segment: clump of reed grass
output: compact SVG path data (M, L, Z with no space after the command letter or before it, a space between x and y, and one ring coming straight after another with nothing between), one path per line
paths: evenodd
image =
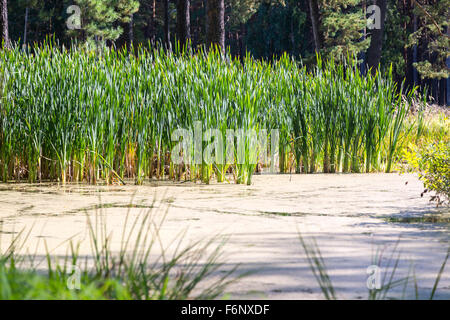
M236 183L249 183L257 165L250 160L260 152L256 144L246 139L243 162L239 162L236 157L228 163L194 161L194 152L185 152L184 164L173 164L171 153L174 143L170 138L173 131L181 128L193 131L199 121L202 129L217 129L225 135L226 130L254 130L257 134L264 130L278 129L280 133L279 153L281 174L294 170L298 173L333 172L390 171L401 140L409 101L413 95L413 90L404 101L392 77L392 72L361 75L356 60L349 58L346 64L318 59L317 66L310 70L286 55L273 62L257 61L248 56L243 61L223 59L220 52L168 53L161 49L106 50L100 54L75 47L59 48L49 42L25 52L18 47L0 51L1 98L0 111L0 176L3 181L27 179L31 182L46 180L65 182L122 183L127 179L133 179L137 185L148 179L182 179L207 182L215 178L220 182L227 180L226 174L232 172ZM227 152L236 155L234 144Z

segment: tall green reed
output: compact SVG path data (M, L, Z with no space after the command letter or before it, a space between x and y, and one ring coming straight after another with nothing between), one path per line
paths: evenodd
M279 172L284 173L294 170L298 173L331 172L390 171L400 144L410 95L405 98L400 95L392 78L392 72L361 75L355 59L349 58L345 65L317 58L318 64L311 70L286 55L273 62L258 61L248 56L243 61L223 59L221 52L166 52L161 48L138 48L131 50L108 50L98 53L75 47L61 49L49 43L25 52L18 49L0 51L2 96L0 108L0 173L3 181L27 179L31 182L46 180L65 182L113 183L133 179L137 185L148 179L181 179L207 182L214 178L220 182L229 180L227 174L232 173L236 183L250 183L256 168L255 158L261 158L261 151L252 139L245 138L242 159L237 159L238 143L231 144L226 135L227 130L261 132L279 129ZM231 161L206 163L202 156L200 165L194 158L195 152L184 152L192 156L176 166L170 158L175 142L171 141L172 131L182 128L193 131L199 121L203 130L218 129L225 145L223 157L235 154ZM208 142L204 141L201 148L207 148Z

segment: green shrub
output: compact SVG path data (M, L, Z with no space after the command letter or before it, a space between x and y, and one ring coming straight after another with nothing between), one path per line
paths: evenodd
M450 193L450 143L439 142L431 145L424 150L421 155L419 161L422 168L419 173L419 177L423 181L425 188L424 194L429 191L434 191L435 195L431 196L431 200L436 202L438 206L445 203L449 203Z
M450 142L443 140L440 141L436 141L424 146L420 146L410 145L409 149L404 151L404 157L407 163L407 167L409 171L414 171L418 172L420 178L424 184L425 189L422 194L422 197L425 193L434 192L430 200L436 202L437 206L439 206L449 202L450 192Z

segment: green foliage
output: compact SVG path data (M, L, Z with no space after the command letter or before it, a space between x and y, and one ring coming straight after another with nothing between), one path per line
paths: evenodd
M431 4L416 5L414 11L424 22L420 28L409 36L408 46L418 45L420 40L423 40L427 43L426 52L429 58L414 64L414 66L423 78L442 79L450 77L450 70L446 63L447 58L450 57L450 36L445 32L449 25L448 14L448 9L450 6L450 0L433 1Z
M84 33L84 40L92 41L94 40L101 43L107 40L117 40L124 30L117 24L120 22L128 22L131 15L139 10L139 1L115 0L76 0L75 3L81 8L81 27ZM69 31L70 34L76 34L79 32Z
M450 143L439 142L428 146L418 154L418 160L412 162L419 170L419 177L423 182L426 189L423 193L433 191L435 194L431 197L430 201L435 201L438 206L449 202L450 196Z
M81 279L82 284L78 290L70 290L67 285L67 276L63 274L58 273L50 277L42 275L36 272L20 270L0 260L0 300L101 300L108 299L129 300L130 296L125 288L116 280L99 281L86 277Z
M411 18L403 13L401 6L402 4L396 0L388 0L385 24L385 37L383 37L383 42L381 60L381 66L386 67L392 65L393 71L396 79L404 79L406 74L406 62L404 58L404 47L408 37L407 29L400 27L408 24Z
M73 3L73 1L65 0L23 0L19 1L8 1L10 36L13 41L24 40L24 25L26 8L28 8L27 43L31 43L35 41L43 41L47 37L53 35L62 42L63 42L66 35L65 32L67 29L65 25L65 18L66 16L64 8Z
M257 11L262 1L263 0L227 0L229 6L231 11L230 14L230 19L229 23L233 26L236 26L242 23L246 23L251 16Z
M245 41L249 54L256 58L262 58L269 59L282 56L285 52L289 52L293 56L306 56L311 54L309 46L309 32L304 29L308 27L307 18L307 14L296 0L282 1L262 1L257 10L249 20L245 26L246 32ZM230 23L230 31L237 30ZM235 43L230 42L232 50Z
M345 60L348 55L352 56L366 50L370 44L370 38L362 40L363 36L363 32L366 26L365 14L361 4L362 0L336 0L332 1L322 1L321 5L322 23L322 30L324 34L325 46L324 52L338 60Z
M423 194L429 192L434 192L430 199L439 205L443 204L449 200L450 184L450 120L447 114L443 112L432 113L426 110L426 114L416 122L417 116L411 115L406 122L413 122L413 128L406 139L405 143L400 152L403 163L400 167L403 172L418 172L420 178L423 182L426 189Z

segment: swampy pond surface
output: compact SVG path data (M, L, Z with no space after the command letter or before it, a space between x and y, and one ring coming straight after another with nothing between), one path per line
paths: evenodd
M318 174L314 175L256 175L251 186L228 184L204 184L164 182L147 183L143 186L102 186L42 184L0 184L0 220L3 224L1 245L4 249L23 227L31 230L25 250L42 257L46 252L44 241L53 257L67 254L67 240L80 241L80 255L91 255L90 241L85 241L87 233L86 215L101 215L106 220L108 233L112 235L111 249L119 251L125 218L139 215L150 210L155 220L164 219L160 232L161 244L170 254L174 239L184 232L183 242L187 244L196 240L209 240L218 234L228 239L223 247L225 271L240 263L239 272L254 271L228 288L229 298L242 299L262 298L281 299L322 299L322 294L312 274L299 241L298 232L306 239L314 237L320 249L339 298L363 299L367 297L367 270L377 249L386 251L386 260L400 237L401 260L397 277L405 276L413 263L421 298L427 298L450 244L449 208L439 209L429 203L427 196L421 197L422 183L413 175L383 174ZM450 265L446 266L435 298L450 299Z

